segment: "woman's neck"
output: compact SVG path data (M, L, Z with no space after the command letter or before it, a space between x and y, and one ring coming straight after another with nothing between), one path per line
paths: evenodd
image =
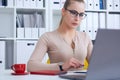
M60 34L61 35L65 38L66 38L69 39L67 38L73 39L76 35L76 29L71 29L67 27L60 25L58 29L57 30Z
M60 25L58 29L57 29L61 34L66 35L74 35L76 33L76 29L72 29L63 25Z

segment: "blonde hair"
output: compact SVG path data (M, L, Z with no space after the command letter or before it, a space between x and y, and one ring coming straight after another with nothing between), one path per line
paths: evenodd
M84 0L66 0L64 4L63 8L66 10L69 5L71 5L72 1L80 2L81 3L85 3ZM60 21L60 24L58 25L61 25L63 17L62 17Z

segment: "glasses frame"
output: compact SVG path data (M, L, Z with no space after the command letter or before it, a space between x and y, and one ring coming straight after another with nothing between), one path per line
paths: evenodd
M71 13L74 17L78 17L76 16L80 15L78 16L83 19L88 15L82 12L83 13L79 13L75 10L65 9L70 12L70 15Z

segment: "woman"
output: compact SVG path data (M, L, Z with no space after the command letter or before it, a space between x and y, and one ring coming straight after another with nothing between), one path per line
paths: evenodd
M91 57L91 52L93 47L92 43L89 37L86 33L82 32L80 32L76 31L76 29L79 25L82 20L85 16L85 5L84 0L66 0L66 1L63 8L62 9L62 18L59 27L55 31L49 32L46 33L42 35L38 41L38 42L35 49L28 62L28 71L32 71L47 70L64 70L77 69L83 66L85 58L89 63L90 55ZM42 60L47 52L50 59L51 64L44 64L43 65Z

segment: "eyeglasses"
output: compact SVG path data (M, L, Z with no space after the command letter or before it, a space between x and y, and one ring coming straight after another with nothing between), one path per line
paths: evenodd
M76 16L80 15L78 16L83 19L88 15L84 13L79 13L75 10L73 10L65 9L70 12L73 17L78 17Z

